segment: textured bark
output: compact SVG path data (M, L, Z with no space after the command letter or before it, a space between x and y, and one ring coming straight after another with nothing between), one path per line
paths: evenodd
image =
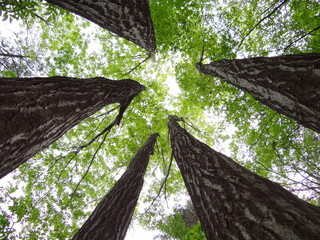
M48 2L59 6L69 11L79 15L97 24L103 28L107 29L128 40L140 46L150 52L154 51L156 47L154 31L150 13L148 0L132 0L128 1L120 0L102 0L98 1L90 0L45 0Z
M115 185L102 200L95 209L81 228L72 239L75 240L100 240L104 239L113 240L119 240L124 239L135 208L138 200L139 195L143 185L143 180L150 155L152 155L155 142L158 134L152 134L143 146L140 148L128 167L125 173L121 177Z
M289 117L295 120L306 127L320 133L320 54L311 54L290 55L275 57L263 57L234 60L222 60L210 63L205 65L197 64L199 71L203 73L221 78L241 89L249 93L259 101L272 109Z
M139 83L129 79L116 81L110 80L103 78L81 79L62 77L52 77L50 78L0 78L0 178L4 176L26 161L39 151L50 145L67 131L84 119L105 106L112 103L118 102L124 107L130 103L131 99L145 88Z
M185 183L207 238L218 240L236 239L269 240L275 239L282 240L290 239L313 240L319 239L320 233L320 209L303 201L277 184L259 176L244 168L228 157L212 149L205 144L200 142L191 135L177 123L178 118L174 116L169 116L169 128L170 138L174 156L179 167Z

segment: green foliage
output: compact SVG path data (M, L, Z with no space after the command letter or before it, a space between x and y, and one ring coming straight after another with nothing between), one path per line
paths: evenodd
M161 237L161 239L167 239L188 240L204 240L206 239L201 227L199 220L196 225L189 227L186 224L183 220L183 216L178 213L176 213L166 218L166 223L162 223L162 222L158 224L158 229L167 234Z
M17 76L16 73L10 70L6 70L8 71L0 71L0 76L6 77L10 78L8 77L16 77Z
M140 223L150 229L158 228L173 239L204 239L200 224L190 227L181 221L182 215L176 211L173 215L158 214L166 212L166 200L179 203L186 194L182 178L174 161L168 174L171 152L167 128L167 115L172 114L185 117L187 130L212 147L229 155L252 171L276 181L315 205L319 204L319 135L298 125L294 121L276 113L243 92L219 79L199 74L194 65L201 60L207 62L221 59L307 52L320 52L320 14L319 3L311 0L272 1L240 0L217 1L199 0L149 0L158 48L154 57L139 65L149 56L144 50L87 21L44 2L29 1L1 1L0 6L3 20L22 19L22 28L28 30L12 36L1 36L0 52L26 56L22 58L12 58L0 55L0 74L6 77L21 76L52 76L59 75L79 77L91 77L102 76L112 79L133 78L148 88L135 98L127 110L120 126L112 129L104 141L104 135L87 147L77 151L78 147L88 142L114 120L118 110L117 105L110 105L82 122L49 147L31 159L10 175L0 192L1 210L0 220L1 238L42 239L66 239L71 237L88 216L94 207L120 177L130 160L149 135L157 131L160 135L146 175L146 183L140 201L141 207L136 215ZM170 90L172 85L177 85L177 91ZM155 199L162 185L161 195Z
M190 199L184 207L178 206L175 207L173 213L161 219L154 223L154 228L162 232L163 234L157 236L156 239L165 239L188 240L202 240L206 239L204 232L202 230L201 225L196 214L191 202L190 203Z
M13 19L26 18L31 17L35 17L35 12L37 7L39 3L35 1L25 0L27 1L21 1L15 0L13 1L7 0L1 2L0 9L0 17L3 13L3 21L9 19L10 23Z
M56 7L50 4L44 3L42 1L28 0L4 0L0 2L0 18L1 16L3 21L9 20L11 22L14 20L20 20L18 19L28 20L32 18L38 18L42 20L43 21L47 21L49 22L55 19L55 18L59 13L63 12ZM42 9L45 7L45 11L42 14L47 17L46 18L40 17L38 11Z

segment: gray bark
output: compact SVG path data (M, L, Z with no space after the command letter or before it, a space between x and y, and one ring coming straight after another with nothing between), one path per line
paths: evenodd
M311 54L290 55L275 57L263 57L233 60L222 60L203 65L197 64L199 71L203 73L221 78L239 88L249 93L259 101L272 109L293 119L308 128L320 133L320 54L313 53Z
M143 180L150 156L153 154L153 150L158 134L152 134L143 146L138 151L134 158L131 161L126 171L117 182L115 185L102 200L95 209L81 228L72 239L75 240L100 240L104 239L109 240L120 240L124 239L138 200L139 195L143 185Z
M130 79L115 81L103 78L82 79L63 77L52 77L48 78L0 78L0 178L12 171L42 149L46 148L74 126L87 117L109 104L119 102L121 106L119 115L121 118L124 111L134 96L144 89L145 87Z
M140 46L150 52L154 52L156 47L154 31L150 13L148 0L132 0L128 1L118 0L102 0L98 1L88 0L45 0L48 2L59 6L69 11L79 15L97 24L101 27L106 29Z
M271 240L275 239L282 240L315 240L319 239L320 233L320 209L300 199L274 182L259 176L251 172L228 157L212 149L205 144L197 140L178 124L177 121L182 120L170 115L168 123L171 143L174 157L178 165L194 206L199 218L207 239L224 240L228 239L265 240Z

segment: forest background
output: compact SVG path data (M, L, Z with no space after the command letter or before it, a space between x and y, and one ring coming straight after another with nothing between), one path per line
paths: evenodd
M157 50L151 55L139 47L81 18L45 2L44 1L1 1L0 6L2 20L7 24L20 24L19 31L13 31L13 35L1 30L0 55L0 74L5 77L67 76L86 78L100 76L112 79L132 78L147 88L133 100L125 114L120 126L112 129L107 138L101 137L75 155L74 149L88 142L111 122L117 114L117 104L108 106L75 127L56 142L2 180L0 197L2 214L0 220L2 236L30 239L65 239L73 236L99 201L121 176L130 160L149 135L156 132L160 134L145 177L145 185L139 201L140 205L134 217L135 221L149 230L157 229L163 233L158 238L188 239L189 234L198 234L200 240L204 237L192 227L187 227L178 235L170 228L178 223L182 217L178 206L174 214L167 211L168 206L185 202L188 196L178 169L172 158L167 127L167 116L173 114L185 118L188 131L216 150L228 155L253 172L279 183L305 200L315 205L320 204L319 145L319 135L299 125L295 121L277 113L256 101L252 96L217 78L200 74L194 66L202 59L205 64L216 60L263 56L272 56L313 52L320 53L320 10L319 1L306 0L262 1L208 1L150 0L149 4L156 36Z

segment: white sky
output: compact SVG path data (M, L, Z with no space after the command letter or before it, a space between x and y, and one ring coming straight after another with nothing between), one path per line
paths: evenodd
M152 240L155 236L159 234L158 232L152 231L153 232L144 230L141 226L135 225L134 225L132 229L132 227L128 229L127 234L125 238L125 240Z

